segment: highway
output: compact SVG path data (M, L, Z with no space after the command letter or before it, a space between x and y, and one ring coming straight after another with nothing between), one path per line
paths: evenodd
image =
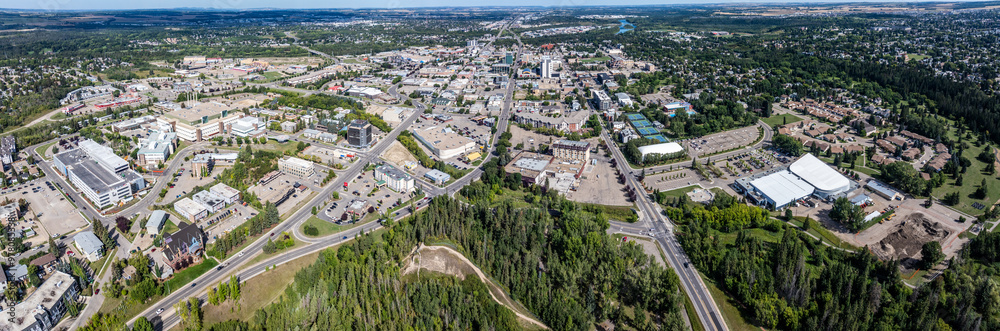
M189 286L175 291L162 299L140 314L153 321L161 321L155 311L160 308L167 310L163 313L167 319L163 320L164 329L168 329L179 320L169 318L173 313L173 305L180 300L199 295L207 291L209 287L214 286L227 279L232 272L261 252L270 235L261 237L238 253L234 252L230 257L220 264L226 266L221 270L214 270L206 273L194 280ZM272 234L287 231L291 233L312 215L311 211L313 207L322 210L328 197L339 187L336 182L349 180L358 176L369 162L377 162L378 157L391 145L401 131L406 130L422 113L425 105L415 101L416 110L397 127L385 136L358 161L353 163L346 171L342 173L311 201L296 211L287 219L272 229L267 233ZM370 222L304 246L274 256L270 260L288 261L342 242L345 235L349 240L356 234L376 229L381 226L376 222ZM244 280L243 276L258 273L264 268L261 264L236 273ZM135 322L135 317L129 323Z
M612 224L612 231L616 225L624 233L650 236L656 240L664 251L667 263L679 276L681 285L689 297L693 304L695 312L706 330L728 330L720 311L693 265L688 265L689 260L673 233L674 226L662 213L660 207L651 201L632 170L627 167L628 163L618 148L614 148L614 144L606 130L600 134L610 148L620 170L625 173L627 184L636 190L636 205L640 213L640 221L627 227L620 223Z

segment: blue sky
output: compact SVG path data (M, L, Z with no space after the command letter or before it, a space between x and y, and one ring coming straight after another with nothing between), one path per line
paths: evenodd
M154 0L11 0L1 0L0 8L59 10L124 9L176 8L185 7L231 9L266 8L289 8L293 9L308 8L398 8L443 6L548 6L553 7L607 5L644 5L690 3L737 3L760 2L778 2L773 0L712 0L708 1L688 0L493 0L368 0L342 1L318 0ZM797 0L798 3L818 1ZM826 0L821 2L843 2Z

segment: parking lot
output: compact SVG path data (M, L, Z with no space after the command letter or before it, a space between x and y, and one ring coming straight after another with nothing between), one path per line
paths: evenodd
M570 192L566 195L567 199L578 202L620 206L631 205L625 193L625 185L618 181L615 169L610 166L610 158L604 156L603 151L596 153L592 153L592 158L597 160L596 165L587 165L582 176L578 181L578 186L576 191Z
M700 156L705 156L749 145L755 141L760 135L759 127L755 125L739 129L722 132L687 141L688 147L693 150Z
M201 220L199 223L205 230L208 239L208 243L212 243L222 234L229 232L245 222L250 218L256 215L258 211L249 206L243 206L240 202L230 206L215 214Z
M175 177L170 174L163 176L155 177L159 180L166 180L171 182L168 184L175 185L172 188L168 186L168 193L159 204L167 204L176 200L178 197L191 192L195 187L207 185L214 181L213 177L218 175L222 172L223 168L219 167L215 167L211 177L200 177L198 176L192 177L192 168L186 167L178 170L179 176ZM151 194L159 194L159 192L151 192ZM188 162L186 166L191 165Z
M357 177L350 181L346 190L342 189L343 185L343 179L337 182L341 199L326 206L322 212L330 219L338 220L342 219L343 215L346 211L348 205L355 199L362 199L368 202L369 205L376 208L376 214L380 214L385 212L394 207L397 202L407 202L410 198L409 194L396 192L386 186L376 189L376 181L374 178L374 171L365 171Z
M311 178L303 179L285 174L280 174L278 177L268 183L251 187L249 191L256 194L261 203L272 202L278 205L279 214L284 214L291 210L292 208L307 197L311 191L308 186L300 185L307 180L312 180ZM279 204L282 199L291 188L296 190ZM300 183L299 189L294 186L296 182Z
M10 200L16 203L18 199L26 199L30 212L24 217L25 221L14 226L20 229L33 228L39 235L27 241L34 243L44 243L50 235L60 235L69 233L88 225L87 221L81 216L77 210L55 186L48 181L41 179L7 189L4 194L0 197L0 201ZM39 216L35 223L32 213Z

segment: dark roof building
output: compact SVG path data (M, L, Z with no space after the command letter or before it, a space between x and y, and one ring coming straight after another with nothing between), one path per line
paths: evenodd
M355 147L369 147L373 142L373 137L372 126L368 121L362 120L354 120L347 127L348 134L347 136L348 144Z
M176 272L192 264L196 260L200 259L200 253L204 250L205 236L203 231L196 225L192 223L183 223L180 227L178 231L164 238L164 243L165 247L163 251L165 257L172 269Z

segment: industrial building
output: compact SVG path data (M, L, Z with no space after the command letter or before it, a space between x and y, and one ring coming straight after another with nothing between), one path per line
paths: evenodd
M389 188L397 192L406 193L414 190L414 179L408 174L390 165L381 165L375 169L374 176L377 181L384 181Z
M294 157L287 157L289 158L282 159L278 161L278 170L284 173L302 178L308 177L314 174L313 162Z
M476 143L471 139L454 132L451 128L446 127L442 128L435 126L422 129L413 129L413 136L422 143L436 155L439 159L449 159L465 153L476 151Z
M12 307L6 307L5 318L0 319L0 330L18 330L45 331L54 329L57 325L69 311L69 304L77 302L79 295L79 289L74 277L61 271L54 271L38 288L23 300Z
M347 140L348 144L354 147L365 148L373 144L373 137L372 126L368 121L362 120L353 120L347 127L348 134L347 135Z
M779 209L792 204L796 201L811 196L828 200L850 191L852 187L851 181L811 154L807 154L785 168L776 169L760 175L742 178L736 181L736 187L745 193L748 199L759 204Z
M149 138L145 139L140 142L140 147L137 152L138 164L152 165L162 162L165 163L167 158L174 152L177 134L172 132L161 132L155 131L150 133Z
M560 140L551 146L552 152L554 157L558 158L583 161L585 163L590 161L590 153L591 143L583 141Z
M146 187L146 182L141 176L129 167L129 163L119 157L109 148L96 143L89 139L80 142L77 148L55 155L53 165L97 207L102 208L131 200L133 193Z

